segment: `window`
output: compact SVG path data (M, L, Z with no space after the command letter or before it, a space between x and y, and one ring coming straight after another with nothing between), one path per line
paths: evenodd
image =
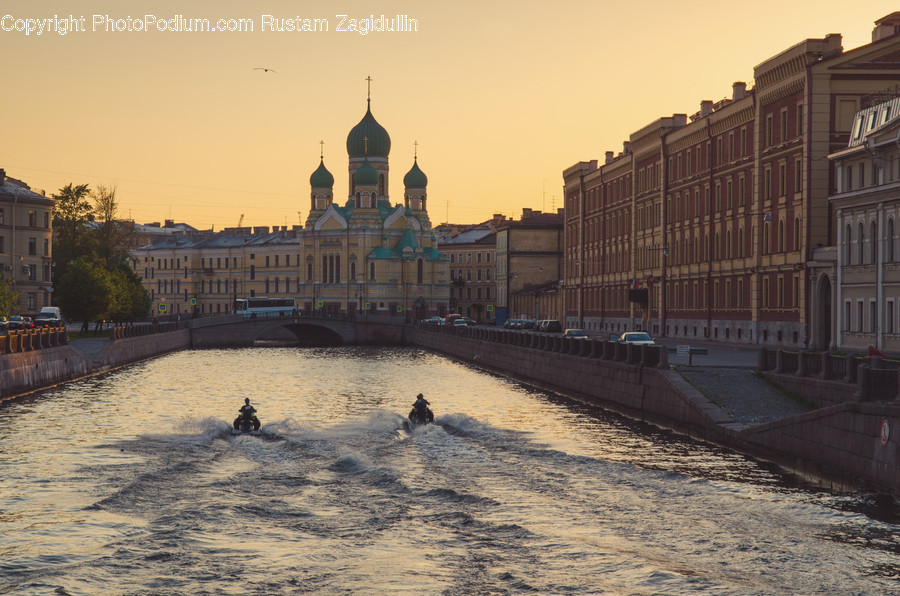
M375 276L375 263L370 263L370 279L371 281L375 281L376 277Z
M875 264L877 257L877 242L876 221L871 222L870 230L869 253L870 251L869 260L869 264Z
M44 238L43 243L43 254L44 256L48 256L50 255L50 251L49 238Z
M779 190L778 197L785 197L787 192L786 175L786 165L782 162L779 166Z
M894 300L887 300L886 304L885 317L885 334L894 334Z
M796 194L801 192L802 188L802 163L801 159L796 159L795 162L793 186L793 192Z
M780 119L780 131L781 133L779 141L783 143L787 140L788 134L787 108L785 108L781 110Z
M894 222L893 218L889 218L887 226L887 236L885 260L887 262L893 262L894 260L895 249L894 228Z
M28 226L31 227L37 227L37 219L36 212L32 210L28 212Z
M31 236L28 240L28 255L37 255L37 239Z
M773 144L773 117L770 113L766 118L766 129L765 138L767 148Z
M796 107L796 113L795 124L796 136L802 136L803 132L803 105L799 103Z
M858 226L857 251L857 264L860 265L864 264L864 250L865 246L864 229L863 223L860 222Z
M848 223L845 230L844 247L843 263L845 266L851 264L852 230L852 226Z

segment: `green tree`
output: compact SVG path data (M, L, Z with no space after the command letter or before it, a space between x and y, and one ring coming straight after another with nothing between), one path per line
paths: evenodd
M127 263L120 263L110 271L112 294L107 315L113 322L120 323L144 318L149 315L151 301L149 295L142 285L140 279Z
M110 302L113 291L110 273L94 257L79 257L67 267L65 275L58 281L57 288L59 306L69 319L82 321L82 331L86 333L90 322L99 320L110 311Z
M94 239L91 224L94 220L93 206L89 200L90 190L88 184L74 185L70 183L53 196L56 201L53 214L53 229L54 233L53 248L54 282L62 280L70 263L81 257L94 253Z
M0 317L7 317L12 314L18 305L18 292L14 290L13 282L12 278L7 278L0 273Z

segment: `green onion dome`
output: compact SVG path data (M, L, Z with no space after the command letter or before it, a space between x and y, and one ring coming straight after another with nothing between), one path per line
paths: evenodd
M319 167L314 171L310 177L310 184L311 188L318 188L322 189L329 188L333 188L334 182L334 176L325 168L323 159L322 157Z
M415 158L414 160L414 164L408 173L404 177L403 182L405 188L418 189L425 189L427 186L427 177L418 166Z
M367 158L366 158L360 167L354 172L353 177L354 184L358 187L377 186L379 181L379 176L377 171L369 162Z
M369 156L388 158L391 144L388 132L374 118L369 107L364 117L349 133L347 139L347 150L350 158L356 158Z

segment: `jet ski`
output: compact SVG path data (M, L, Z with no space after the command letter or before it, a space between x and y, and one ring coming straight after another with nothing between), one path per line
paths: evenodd
M422 425L426 425L434 421L434 416L432 411L427 407L416 409L418 408L413 408L408 415L409 424L411 428Z
M231 435L240 435L247 434L253 436L261 436L261 432L258 427L254 428L254 421L249 418L238 418L235 422L231 430Z

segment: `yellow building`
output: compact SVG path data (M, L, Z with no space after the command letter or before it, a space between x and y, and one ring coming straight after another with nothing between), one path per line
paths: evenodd
M50 304L51 291L52 224L54 200L31 190L26 183L6 176L5 169L0 169L0 264L3 268L2 277L12 280L14 289L18 294L18 302L14 314L31 314Z

